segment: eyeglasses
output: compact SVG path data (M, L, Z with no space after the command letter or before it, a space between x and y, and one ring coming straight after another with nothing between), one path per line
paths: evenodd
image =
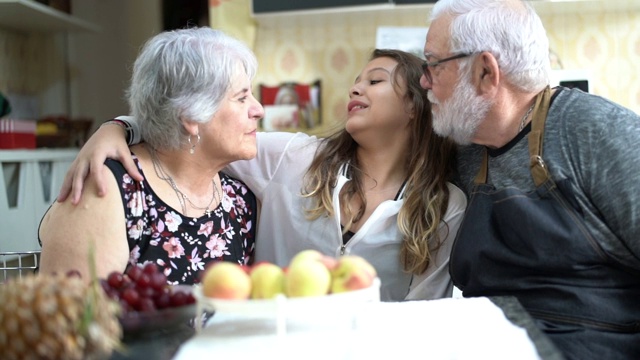
M439 65L446 62L466 57L470 56L473 53L461 53L444 59L432 62L426 62L428 61L423 62L422 66L423 72L425 76L429 83L432 83L432 76L431 72L429 68L434 68Z

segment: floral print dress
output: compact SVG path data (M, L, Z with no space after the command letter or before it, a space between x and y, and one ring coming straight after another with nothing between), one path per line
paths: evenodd
M208 216L204 215L198 218L186 217L160 199L149 185L146 178L142 181L134 181L126 172L122 164L109 158L105 163L114 174L119 184L125 210L127 236L130 252L129 266L151 262L155 263L167 277L169 284L193 284L199 282L202 273L208 263L214 261L231 261L247 266L253 261L255 249L256 201L254 195L245 184L222 173L219 174L222 187L222 201ZM140 172L144 175L137 156L131 154Z

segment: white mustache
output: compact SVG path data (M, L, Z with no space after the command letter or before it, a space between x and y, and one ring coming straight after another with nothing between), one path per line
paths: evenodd
M427 94L427 97L428 99L432 104L439 105L439 101L438 100L433 94L430 90Z

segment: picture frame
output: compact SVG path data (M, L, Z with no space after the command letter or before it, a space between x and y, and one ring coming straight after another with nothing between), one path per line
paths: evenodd
M262 84L259 85L259 94L261 103L265 109L265 116L261 121L260 126L263 131L302 131L309 130L322 125L321 102L321 81L317 80L311 83L291 82L284 82L274 86L270 86Z

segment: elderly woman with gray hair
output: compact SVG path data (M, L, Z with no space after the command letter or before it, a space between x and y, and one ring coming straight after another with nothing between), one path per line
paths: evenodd
M145 179L135 182L126 172L122 163L109 159L104 164L113 174L102 197L95 191L88 191L77 207L70 202L54 203L42 220L39 231L42 248L41 271L64 273L76 269L89 281L89 249L93 246L98 277L105 277L113 271L125 272L130 265L155 263L173 284L191 284L197 281L208 262L219 260L250 264L254 254L254 239L257 210L255 197L245 184L220 172L231 161L256 157L256 121L263 116L263 108L253 95L251 82L257 67L255 56L245 45L217 30L204 27L159 33L147 42L135 62L131 84L127 93L131 113L140 124L143 143L129 147L134 161ZM96 189L95 179L89 174L88 188Z

